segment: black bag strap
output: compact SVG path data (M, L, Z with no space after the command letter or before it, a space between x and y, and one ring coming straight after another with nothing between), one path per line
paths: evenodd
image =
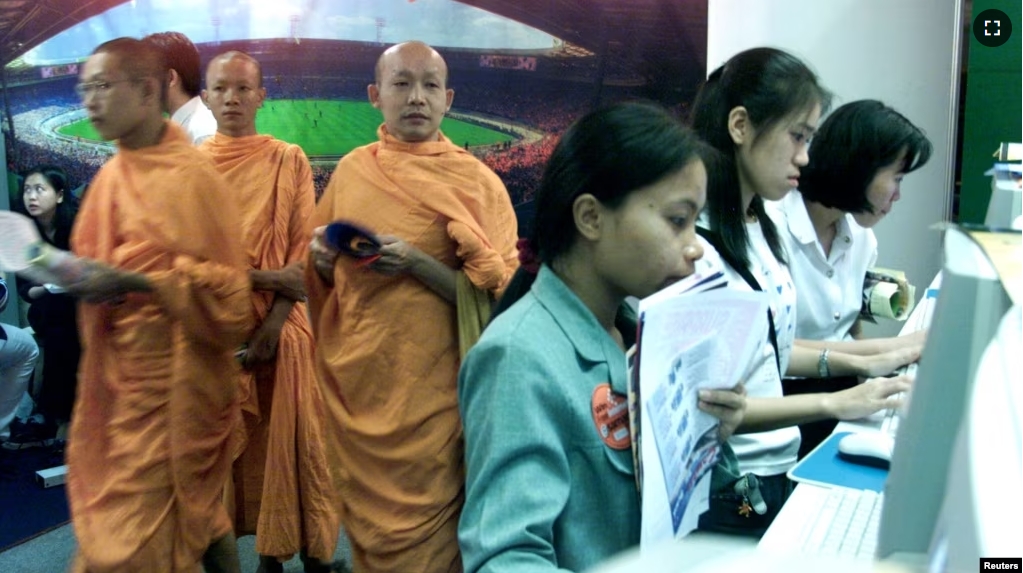
M699 226L695 228L697 233L711 244L726 263L739 274L754 291L764 291L759 283L747 267L734 257L726 250L719 234ZM774 351L776 365L780 377L784 377L780 367L780 356L772 313L769 307L767 312L769 325L769 339Z

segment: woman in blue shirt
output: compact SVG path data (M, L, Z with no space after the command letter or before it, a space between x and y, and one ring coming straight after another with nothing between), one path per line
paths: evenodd
M467 470L466 500L459 528L459 540L466 572L583 570L640 542L640 510L628 429L625 349L631 344L636 328L621 311L626 296L644 297L691 273L702 252L695 235L695 221L705 201L706 175L703 158L710 150L662 109L645 104L619 104L584 116L564 134L548 162L538 195L536 217L528 244L519 247L523 263L500 302L497 314L462 364L459 377L459 400L464 428ZM719 439L727 439L741 418L745 400L740 389L701 393L700 408L721 419Z

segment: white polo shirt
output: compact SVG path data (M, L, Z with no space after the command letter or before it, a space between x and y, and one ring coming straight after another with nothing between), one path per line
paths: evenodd
M751 273L770 298L770 308L775 327L782 373L786 370L795 338L796 292L787 268L776 260L770 250L759 223L748 223L746 227L750 240L749 256L751 264ZM796 464L800 440L799 427L793 426L765 432L732 435L729 442L736 454L741 472L767 476L785 473ZM778 398L783 396L781 380L768 334L764 332L764 344L762 352L751 366L752 372L744 382L749 397ZM722 269L728 281L728 288L749 291L753 290L738 273L723 261L715 249L700 236L705 255L698 263L700 269L713 268ZM698 224L706 226L705 216Z
M836 235L829 255L825 255L807 211L801 193L793 191L780 201L771 203L765 202L766 210L774 221L787 252L790 272L797 291L796 339L828 341L850 340L852 328L858 318L862 303L863 282L867 269L875 265L877 257L877 242L872 230L860 227L850 214L845 214L838 222Z
M181 107L172 115L171 120L179 124L188 134L194 145L198 145L217 132L217 121L212 113L197 95Z

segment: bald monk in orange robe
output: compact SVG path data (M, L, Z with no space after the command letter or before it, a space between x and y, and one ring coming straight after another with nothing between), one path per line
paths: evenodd
M418 41L390 47L378 61L376 82L368 87L369 101L383 113L384 123L378 130L379 141L354 150L339 163L310 223L315 229L306 276L316 347L317 371L323 383L330 414L340 436L341 496L344 528L351 542L355 572L453 572L462 570L456 532L464 495L463 443L456 394L459 347L455 305L457 273L464 273L472 284L495 295L503 289L516 267L516 220L507 192L497 176L465 150L451 143L439 130L440 121L452 102L453 91L446 88L447 68L439 53ZM379 259L365 266L325 245L322 226L337 219L349 220L378 234L383 244Z
M302 269L310 238L306 223L314 208L315 194L310 164L301 148L256 132L255 117L266 96L258 61L241 52L228 52L215 57L208 66L202 98L217 120L218 132L200 146L230 183L234 202L242 208L242 228L253 289L252 310L256 327L250 337L242 361L245 371L241 379L248 445L234 466L233 499L236 535L256 533L256 549L260 556L260 572L283 571L282 563L301 551L306 572L329 571L340 531L338 496L326 456L324 430L326 413L313 366L313 341L306 308Z
M231 524L220 495L229 474L241 417L234 352L252 329L249 280L246 273L236 201L209 159L193 147L184 130L162 118L161 103L166 68L159 53L140 41L122 37L99 46L83 65L78 90L92 123L104 140L118 140L118 151L93 178L71 235L72 250L87 262L84 278L67 286L81 300L79 320L83 345L77 398L69 436L67 490L79 550L74 570L93 572L181 572L210 571L238 572L239 564Z

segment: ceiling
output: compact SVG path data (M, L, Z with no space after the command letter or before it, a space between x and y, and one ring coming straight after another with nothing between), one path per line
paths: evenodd
M125 3L125 0L0 0L0 64L6 65L37 45L80 22L119 4Z
M682 56L693 58L702 64L706 51L707 0L458 0L464 3L516 20L595 53L632 61L655 61ZM123 3L127 0L0 0L0 64L5 65L44 41L82 21Z

